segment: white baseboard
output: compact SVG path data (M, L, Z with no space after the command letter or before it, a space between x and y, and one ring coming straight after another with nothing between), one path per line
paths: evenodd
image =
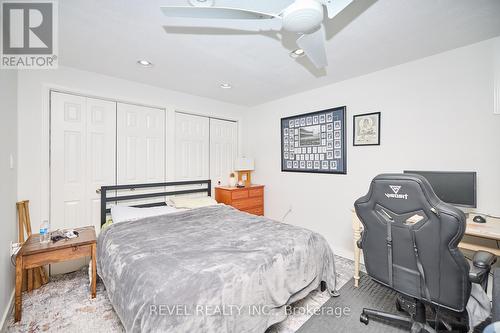
M14 304L15 288L12 292L8 305L3 314L0 322L0 332L2 333L6 332L7 328L8 321L11 314L13 310Z

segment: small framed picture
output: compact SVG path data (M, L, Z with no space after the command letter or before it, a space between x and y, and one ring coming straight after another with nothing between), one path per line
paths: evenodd
M377 113L372 113L356 115L353 116L353 146L363 146L380 145L381 112L375 112Z

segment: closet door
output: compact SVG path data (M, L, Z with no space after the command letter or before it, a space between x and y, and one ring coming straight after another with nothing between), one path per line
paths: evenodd
M87 113L87 128L86 132L87 136L86 179L86 193L85 197L88 202L88 210L89 218L96 227L96 232L99 233L100 229L100 193L98 190L102 186L116 185L116 103L102 100L87 98L87 103L86 107Z
M177 181L192 180L204 180L209 178L209 119L206 117L184 114L185 113L176 113L175 128L176 132L175 139L175 178Z
M87 151L86 146L87 141L86 130L86 98L78 96L55 93L51 93L51 140L50 163L51 176L50 197L50 217L51 229L68 228L92 224L87 219L85 205L86 183L85 164ZM34 225L32 229L37 230L38 225ZM32 221L39 224L39 221Z
M227 185L230 173L234 171L234 162L237 156L238 147L237 146L238 137L237 132L237 122L214 119L210 119L210 177L214 186L221 185Z
M100 228L99 211L99 196L95 191L103 185L115 185L115 173L116 107L114 102L92 99L79 96L52 92L51 97L51 150L50 154L51 172L51 210L50 219L52 229L78 227L89 225L94 225L97 232Z
M51 177L50 196L50 215L51 229L71 228L94 225L98 234L100 228L99 195L95 192L101 185L115 185L115 150L116 106L114 102L105 101L67 94L51 92L51 139L50 162ZM75 270L82 266L86 260L82 259L71 263L51 265L51 274ZM37 229L40 221L34 221L33 230Z
M118 184L139 184L146 183L165 182L165 110L123 103L117 103L117 180ZM136 194L147 192L145 191L137 191ZM144 201L152 201L157 202L153 199ZM159 189L155 189L151 191L156 191Z

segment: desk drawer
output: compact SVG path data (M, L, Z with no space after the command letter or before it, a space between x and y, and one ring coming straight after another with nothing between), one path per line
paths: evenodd
M232 191L231 196L232 200L236 200L248 198L248 190L239 190L237 191Z
M25 269L34 267L43 266L49 264L70 260L88 256L91 257L91 245L82 245L80 246L70 247L51 251L32 254L27 256L23 256L23 266Z
M263 205L263 198L261 197L255 197L257 198L242 199L233 201L232 206L238 209L243 210L250 208L261 206Z
M262 197L263 195L263 188L256 188L254 189L250 189L249 192L249 197Z

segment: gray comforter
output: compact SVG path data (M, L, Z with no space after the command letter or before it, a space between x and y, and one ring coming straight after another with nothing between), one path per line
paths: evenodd
M102 231L98 239L97 267L111 301L127 332L263 332L270 326L286 318L287 305L303 298L325 281L330 292L334 291L336 287L334 256L328 244L322 236L309 230L244 213L227 206L218 205L134 221L115 224Z

